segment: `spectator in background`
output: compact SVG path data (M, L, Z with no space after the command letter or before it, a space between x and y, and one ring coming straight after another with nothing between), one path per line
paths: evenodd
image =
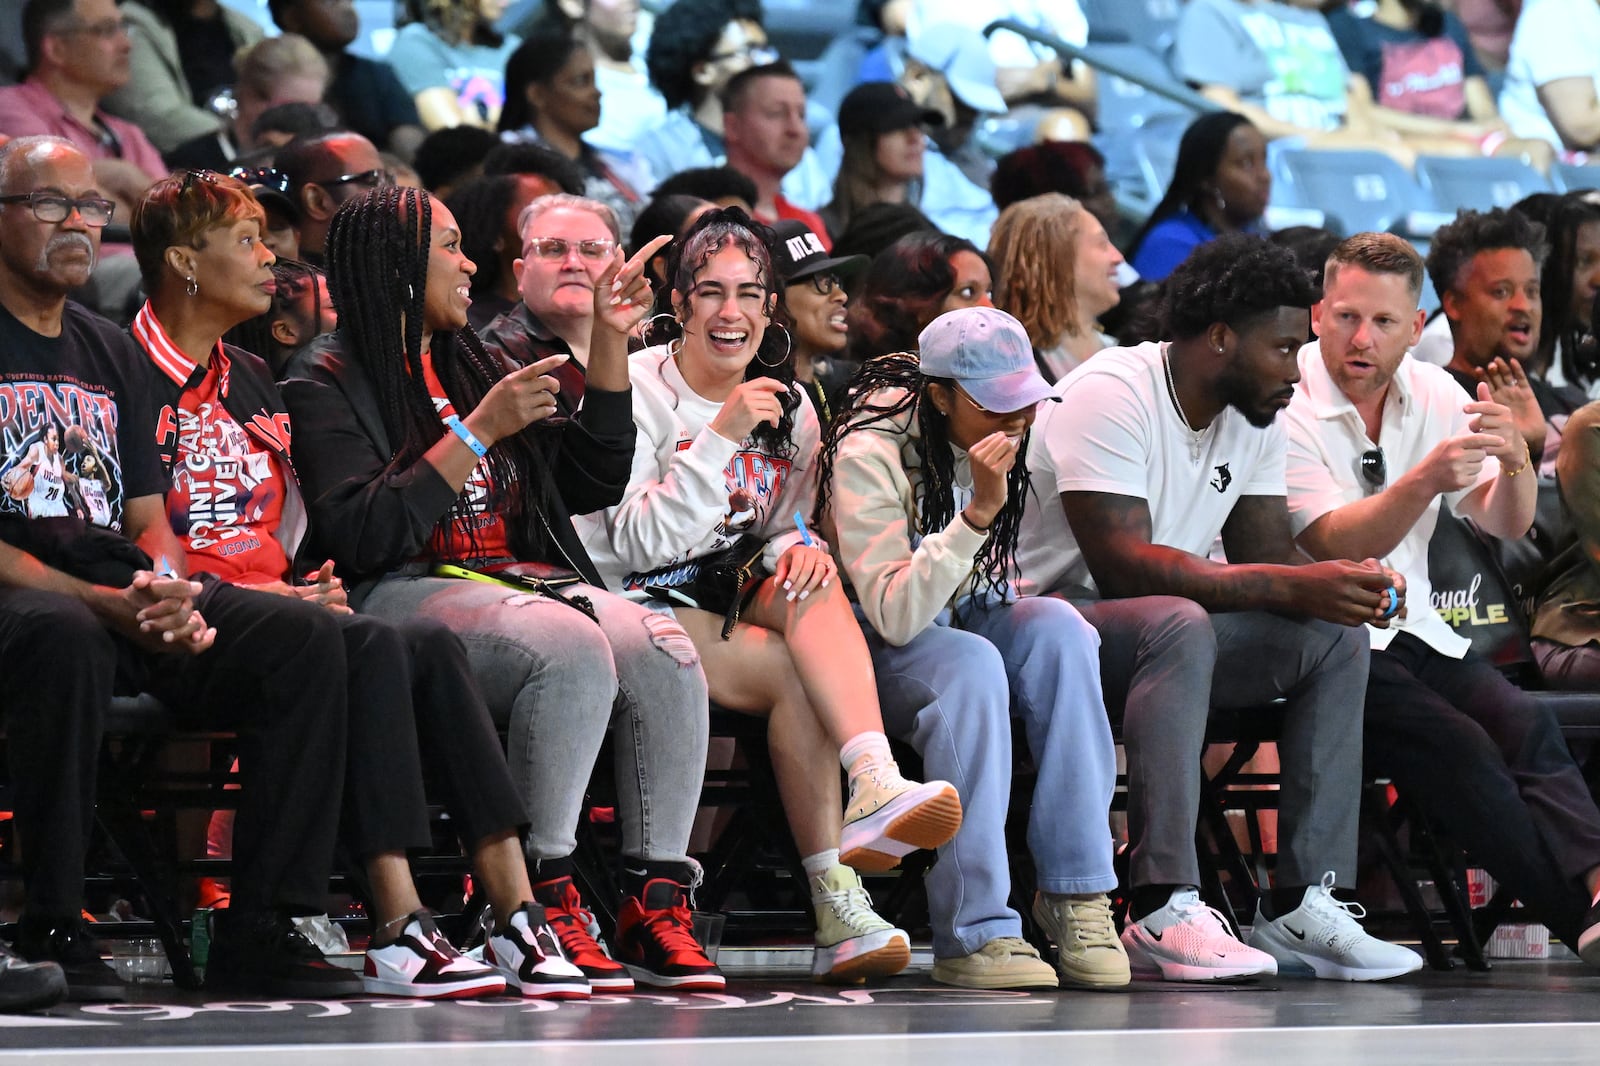
M1329 25L1353 74L1354 92L1365 99L1375 125L1395 131L1420 152L1428 155L1525 158L1543 172L1555 156L1548 142L1514 137L1500 113L1464 27L1454 15L1429 0L1380 0L1369 13L1338 6L1326 12Z
M504 74L508 58L521 41L515 35L501 35L493 26L506 7L506 0L407 0L406 7L411 21L399 31L386 60L414 103L424 128L430 131L464 125L494 130L504 101Z
M1144 280L1162 281L1197 247L1225 232L1258 232L1263 228L1262 219L1271 195L1271 177L1266 164L1266 138L1246 116L1235 112L1216 112L1201 116L1189 125L1181 138L1171 184L1134 239L1130 253L1134 268Z
M588 141L597 148L628 152L643 132L662 121L668 109L660 94L651 86L649 76L633 48L640 10L639 0L557 0L546 7L549 14L558 14L586 46L595 60L595 80L601 95L601 117L598 127L589 134Z
M277 153L274 166L287 182L287 191L298 217L298 243L300 259L322 266L325 239L334 214L343 203L368 190L392 184L392 176L386 169L376 148L364 136L346 131L337 131L309 139L292 142Z
M996 271L995 305L1017 319L1027 331L1036 364L1045 379L1052 384L1102 349L1117 344L1115 339L1099 331L1099 316L1117 305L1120 299L1118 279L1123 257L1111 242L1098 220L1080 203L1055 192L1016 202L1002 211L992 233L989 254Z
M821 219L831 233L842 233L862 210L876 203L914 203L921 191L928 128L942 124L945 118L941 112L915 104L903 87L891 82L867 82L852 89L840 103L838 127L842 150L832 200L820 210Z
M1480 63L1495 75L1502 74L1506 67L1516 22L1524 5L1524 0L1453 0L1452 7L1466 29Z
M348 49L359 33L359 18L352 0L267 0L272 19L282 32L304 35L322 54L333 74L325 98L339 112L344 127L361 134L380 148L391 150L409 161L424 134L415 104L388 64L355 54Z
M507 174L535 175L546 179L568 194L581 196L585 182L581 169L567 157L543 145L530 142L501 142L492 147L483 158L483 176Z
M1371 114L1370 94L1364 96L1354 90L1352 77L1324 16L1312 0L1297 0L1292 4L1266 0L1188 0L1179 19L1171 62L1174 73L1224 108L1245 115L1268 140L1297 136L1310 146L1383 151L1409 168L1417 155L1394 130L1376 125Z
M500 143L493 132L476 126L458 126L433 130L419 146L412 161L425 188L441 197L448 197L457 186L481 174L488 153Z
M269 167L235 168L230 175L246 183L265 213L265 220L260 230L261 243L280 260L298 260L300 256L298 226L300 215L294 199L289 195L291 187L289 178L279 170ZM249 351L259 351L247 345L241 345Z
M781 59L772 63L751 67L733 76L722 91L722 106L727 166L749 177L756 184L757 198L752 204L752 217L768 225L782 219L800 221L828 246L832 246L827 229L817 214L790 200L781 190L782 181L806 160L810 141L806 120L806 92L799 76L787 62Z
M1591 0L1527 0L1517 22L1499 100L1501 113L1517 136L1545 140L1572 161L1584 161L1578 153L1589 153L1600 143L1600 5Z
M1095 108L1096 81L1093 69L1083 63L1063 60L1052 48L1036 44L1012 32L1003 29L987 37L987 50L996 67L996 84L1008 107L1007 113L1031 127L1039 139L1082 140L1090 135ZM908 6L906 29L908 39L915 39L923 29L944 23L959 24L978 34L996 19L1012 19L1080 48L1088 43L1089 25L1078 0L1000 0L982 4L964 0L916 0Z
M907 40L907 54L898 81L918 106L937 111L945 118L943 124L930 129L931 147L925 154L922 191L919 206L941 230L964 237L979 247L984 247L997 212L988 189L993 163L971 136L977 121L983 114L1004 114L1007 106L996 85L996 69L980 34L953 24L931 26Z
M292 33L261 40L241 50L235 58L236 79L233 90L234 114L220 130L203 134L166 153L166 162L173 168L225 170L240 156L249 156L257 146L253 136L253 125L265 111L274 106L289 103L316 105L322 101L330 73L325 60L308 40Z
M675 240L683 235L701 214L719 205L688 194L656 195L637 216L630 233L627 251L631 258L658 236L668 236ZM645 265L645 274L657 294L671 290L666 279L667 254L665 248L651 257Z
M1541 292L1544 314L1533 368L1551 387L1571 389L1592 399L1600 398L1600 356L1593 339L1594 328L1593 311L1600 288L1600 194L1587 189L1555 198L1544 212L1531 211L1524 201L1514 209L1545 224L1549 248L1541 273Z
M326 104L287 103L269 107L258 116L251 128L251 138L256 147L251 161L264 162L276 150L296 139L314 137L340 128L338 115Z
M822 428L826 431L843 388L857 365L841 358L848 345L848 299L845 286L850 277L860 274L869 263L865 256L830 257L820 235L795 220L780 220L774 227L774 266L784 286L779 318L792 337L795 381L805 390L818 415Z
M469 325L480 332L493 318L516 307L519 296L516 268L522 249L519 224L523 211L535 200L562 191L552 180L536 174L503 174L473 178L454 191L447 202L460 227L462 252L478 266L470 282L471 305L468 310Z
M506 69L506 102L497 125L503 139L538 142L571 160L584 171L584 196L607 203L625 228L630 226L643 201L640 190L654 186L654 178L644 164L630 154L598 150L586 142L583 136L600 122L601 102L592 54L567 28L549 20L537 24L509 59Z
M1048 193L1059 193L1076 200L1096 218L1115 244L1127 223L1119 212L1113 191L1105 172L1105 156L1088 141L1051 140L1014 150L998 159L990 184L991 197L1002 213L1012 203Z
M860 364L882 355L916 350L918 334L944 312L972 306L992 306L992 265L985 254L964 238L937 232L916 232L901 238L872 260L849 316L849 357Z
M1322 285L1326 263L1329 256L1342 240L1338 235L1320 227L1306 226L1292 226L1269 234L1269 239L1274 243L1289 250L1300 268L1310 275L1319 290ZM1306 337L1308 342L1316 339L1314 331Z
M1545 687L1593 692L1600 689L1600 619L1593 608L1600 599L1600 572L1594 561L1600 557L1600 403L1590 403L1575 412L1564 426L1565 443L1555 469L1564 511L1571 521L1572 538L1557 546L1558 554L1549 564L1533 615L1531 644Z
M237 52L263 38L261 27L239 11L216 0L127 0L120 9L129 26L131 75L125 85L106 100L107 109L137 124L163 154L189 141L224 130L226 122L215 103L225 102L235 80L233 60Z
M727 166L716 166L681 170L657 185L655 196L689 195L712 202L719 207L739 207L748 213L758 195L754 182L747 176Z
M910 204L880 203L870 205L859 211L835 240L833 250L838 256L862 255L872 260L901 238L914 233L936 234L940 232L933 222L916 207Z
M260 356L268 365L275 379L281 378L293 353L319 336L333 331L337 326L337 316L328 292L325 274L314 266L279 255L272 268L275 287L268 310L228 331L223 338L225 342Z

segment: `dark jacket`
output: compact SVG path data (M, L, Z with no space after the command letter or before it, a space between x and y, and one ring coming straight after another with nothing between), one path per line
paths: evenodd
M555 354L571 354L571 350L565 341L546 326L520 299L508 310L500 314L479 331L480 340L487 348L515 366L524 367ZM577 411L586 391L586 375L584 367L575 359L571 359L551 373L561 385L556 397L558 415L572 417Z
M337 332L319 339L294 355L282 385L295 424L297 468L319 533L319 546L327 550L352 582L352 602L359 602L373 582L426 554L435 529L459 493L425 459L401 467L386 433L377 395L362 365L344 355ZM550 423L561 428L561 440L552 462L556 482L555 507L543 516L557 550L554 558L527 560L575 569L595 586L604 587L571 522L572 515L600 510L620 502L629 480L636 434L631 412L631 392L590 389L583 409L573 418Z

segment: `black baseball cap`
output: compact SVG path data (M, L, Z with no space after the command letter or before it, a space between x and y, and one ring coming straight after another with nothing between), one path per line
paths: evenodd
M863 255L830 257L821 240L804 222L783 218L770 227L776 236L774 243L774 265L785 285L825 272L831 272L847 278L864 269L870 260Z
M892 82L869 82L859 85L844 97L838 108L838 125L842 138L858 134L881 134L918 126L942 126L945 120L940 112L917 105L902 87Z

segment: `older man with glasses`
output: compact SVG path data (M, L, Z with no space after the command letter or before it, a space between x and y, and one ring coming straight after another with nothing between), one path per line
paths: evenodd
M326 236L334 214L343 203L371 189L394 184L394 178L371 141L359 134L343 130L295 140L280 150L275 158L276 184L281 186L298 215L298 239L300 258L321 266Z

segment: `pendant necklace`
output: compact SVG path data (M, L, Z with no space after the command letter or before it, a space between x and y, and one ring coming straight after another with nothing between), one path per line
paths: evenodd
M1188 419L1179 399L1170 365L1167 349L1163 349L1161 354L1166 381L1171 399L1178 415L1189 435L1189 441L1192 463L1199 468L1201 457L1201 445L1205 431L1196 431Z

